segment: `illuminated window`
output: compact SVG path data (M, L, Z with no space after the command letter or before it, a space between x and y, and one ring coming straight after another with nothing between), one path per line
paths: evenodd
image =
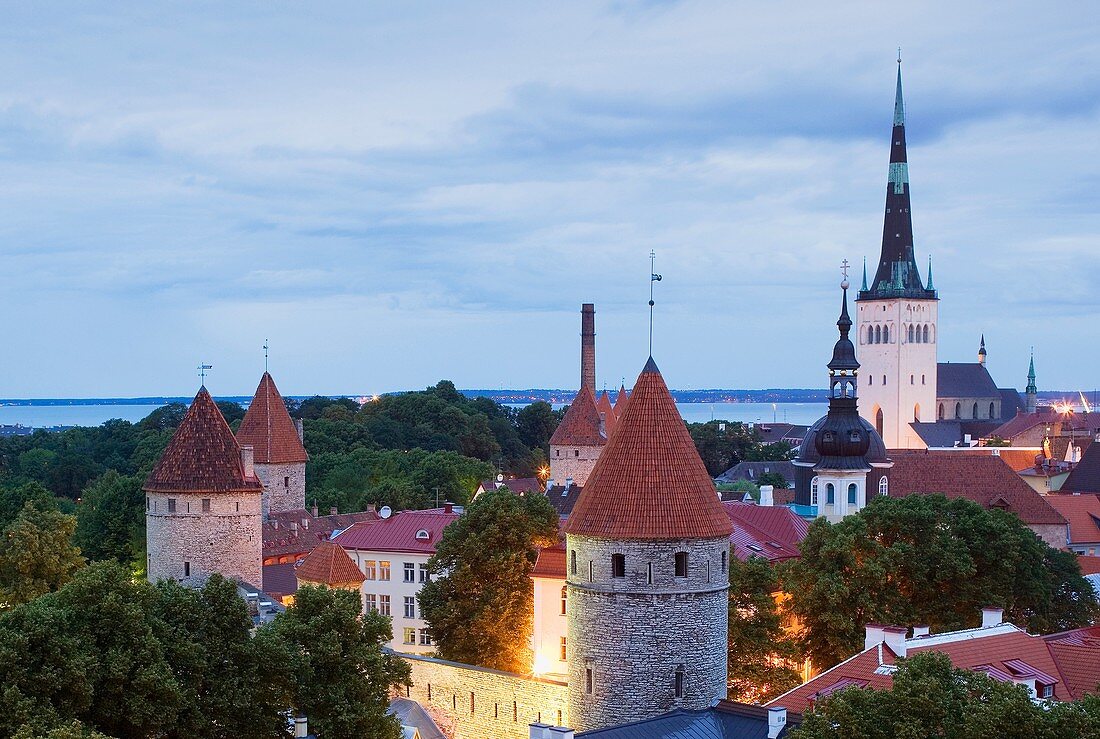
M387 581L390 580L390 561L379 561L379 580Z
M560 637L560 646L559 657L560 661L567 661L567 637L562 636L564 637Z
M374 560L365 560L363 566L363 572L366 580L373 580L377 579L377 562Z
M560 600L560 615L566 615L567 609L567 586L563 586L561 589Z
M403 643L407 645L412 645L416 643L416 630L413 628L407 628L409 627L403 629Z

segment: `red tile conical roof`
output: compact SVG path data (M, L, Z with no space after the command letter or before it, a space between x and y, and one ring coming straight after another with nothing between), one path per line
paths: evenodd
M614 425L617 419L614 409L609 396L605 389L601 394L597 402L597 410L604 422L605 435L609 438L614 429Z
M621 385L615 400L614 408L617 420L622 417L626 407L628 399L628 395L624 383Z
M262 464L277 464L308 461L308 456L281 396L270 374L265 371L246 414L237 432L238 443L253 445L255 462Z
M584 384L577 394L551 438L550 444L554 446L599 446L606 443L606 436L600 432L601 427L599 414L591 388Z
M616 539L650 539L711 538L728 537L732 531L730 520L720 502L710 477L656 365L651 358L640 375L614 435L602 453L564 527L567 534Z
M312 550L295 570L297 580L331 586L344 586L353 585L357 587L365 581L365 576L339 543L324 541Z
M222 414L206 389L202 387L199 391L161 458L148 477L143 489L150 492L196 492L215 493L253 491L262 491L262 484L254 477L245 477L239 445Z

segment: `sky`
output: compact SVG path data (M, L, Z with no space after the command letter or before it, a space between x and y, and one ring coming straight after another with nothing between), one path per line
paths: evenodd
M654 356L672 388L824 387L839 305L840 260L876 263L881 235L898 46L902 47L916 255L922 266L931 254L940 298L939 360L974 361L980 334L985 333L991 372L999 385L1023 387L1032 345L1041 389L1095 388L1100 344L1100 16L1090 2L683 2L591 0L584 2L284 2L0 3L0 348L0 398L185 395L197 389L199 361L214 365L206 384L217 395L250 394L264 369L263 343L270 341L270 369L284 394L362 394L425 387L445 377L466 388L577 387L580 303L596 303L598 385L631 384L648 356L649 252L656 252Z

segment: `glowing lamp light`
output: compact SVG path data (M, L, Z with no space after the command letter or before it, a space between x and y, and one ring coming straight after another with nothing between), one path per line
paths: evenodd
M550 658L545 654L538 654L535 658L533 668L533 673L537 675L547 674L550 670L551 664Z
M548 465L544 465L538 469L537 474L540 479L544 481L549 478L550 473L550 469Z

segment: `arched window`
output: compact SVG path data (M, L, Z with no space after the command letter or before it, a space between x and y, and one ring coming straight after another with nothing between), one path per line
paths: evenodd
M944 406L941 402L938 407L938 420L944 420Z
M844 397L855 397L855 387L854 382L850 381L846 381L844 384Z
M957 402L955 405L955 419L960 419L961 417L961 403Z
M920 407L919 403L914 405L914 422L920 423Z
M819 489L819 476L815 476L811 479L810 486L810 505L814 506L818 505Z
M888 495L888 488L889 486L888 479L885 475L880 478L878 487L879 491L879 495L883 496Z
M876 429L880 436L883 434L884 420L882 411L880 407L876 414Z
M567 587L563 586L561 589L560 600L561 598L560 607L560 615L566 615L567 601Z
M875 326L875 338L874 343L881 343L882 335L880 326Z
M890 343L889 334L890 329L888 325L883 327L883 343Z
M976 419L978 418L978 403L975 402L973 405L973 418Z
M873 375L868 375L868 386L873 385Z
M826 483L826 504L831 505L835 503L835 488L833 483Z
M923 343L929 343L929 329L928 325L924 325L923 330L923 340L922 338Z
M913 344L914 340L914 328L912 324L908 325L908 342Z
M612 555L612 577L617 578L625 578L625 555L617 553Z
M849 483L847 490L848 504L853 506L857 504L857 499L858 489L856 483Z
M995 405L992 401L989 405L989 418L991 419L995 418Z
M867 333L867 343L870 344L874 342L874 330L872 326L868 326Z

